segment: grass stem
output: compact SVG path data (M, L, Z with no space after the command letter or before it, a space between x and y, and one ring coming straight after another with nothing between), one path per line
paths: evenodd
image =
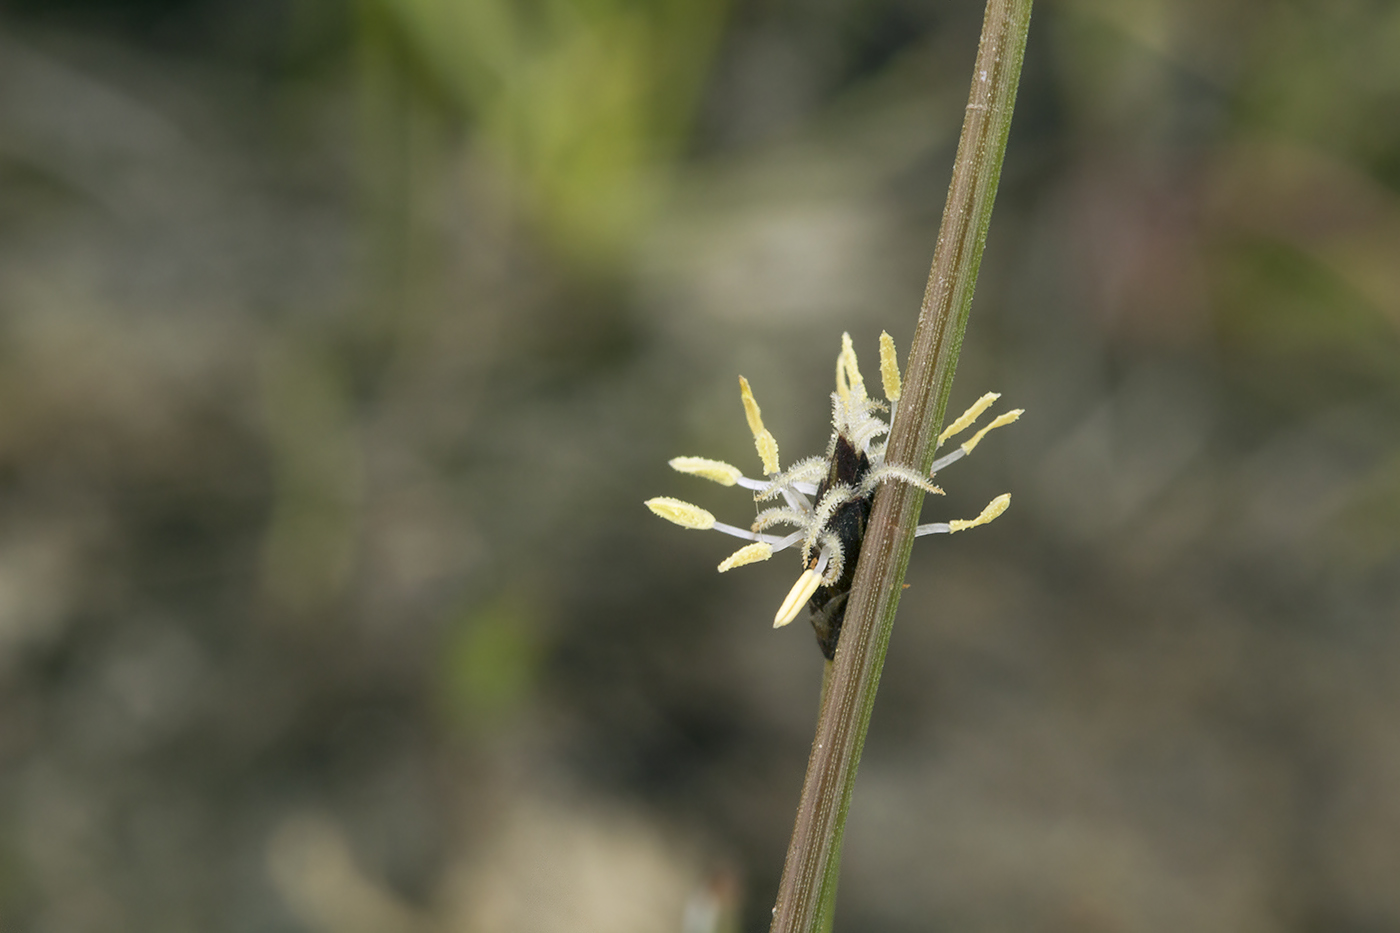
M843 833L857 769L892 628L924 493L908 483L885 483L876 495L850 596L840 645L825 679L822 704L795 825L774 910L771 933L824 933L831 930ZM886 461L927 471L932 462L963 338L999 180L1029 26L1031 0L988 0L967 108L942 222L905 378L905 388L891 432Z

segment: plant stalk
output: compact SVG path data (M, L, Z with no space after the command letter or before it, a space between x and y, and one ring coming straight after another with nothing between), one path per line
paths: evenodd
M844 828L857 769L896 612L924 493L908 483L885 483L877 493L857 567L840 640L825 689L797 817L774 910L771 933L822 933L831 929ZM1029 27L1032 0L988 0L973 78L947 200L905 378L904 391L892 426L885 462L910 466L926 473L933 460L971 304L1002 165Z

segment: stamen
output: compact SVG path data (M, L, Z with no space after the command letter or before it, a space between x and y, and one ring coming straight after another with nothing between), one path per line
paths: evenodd
M822 576L813 569L807 569L798 579L778 610L774 620L774 628L780 628L792 622L816 590L821 584Z
M853 397L858 400L863 400L867 395L849 333L843 333L842 348L837 360L836 377L837 392L841 399L848 401Z
M777 443L772 434L764 427L761 417L761 412L745 377L740 376L741 395L749 427L754 437L756 448L762 462L765 473L771 475L780 472Z
M930 468L930 476L935 475L952 463L964 458L967 454L960 446L948 454L934 461Z
M722 573L740 566L769 559L773 553L773 548L768 543L758 542L743 547L732 554L718 565L718 571Z
M834 584L841 577L844 567L844 552L839 538L833 534L827 534L822 537L823 548L814 570L822 576L823 584L829 586Z
M644 503L656 515L688 529L701 530L709 530L715 526L716 520L713 514L699 507L671 497L655 497Z
M885 397L891 402L897 401L901 395L902 387L895 346L892 337L886 332L882 332L880 339L881 374Z
M1011 498L1009 494L1004 494L992 500L984 509L978 517L972 520L953 520L948 523L950 533L954 533L989 523L1005 511L1009 505Z
M938 442L939 446L949 438L965 430L973 424L988 407L1000 397L1000 393L987 393L978 400L939 435Z
M679 472L700 476L725 486L733 486L743 477L739 469L725 462L698 457L677 457L669 460L669 465Z
M965 453L970 454L984 436L992 430L1016 421L1024 411L1023 409L1016 409L1002 415L983 428L969 440L960 446Z
M880 333L880 372L885 401L869 398L849 333L842 334L842 346L836 361L835 392L831 394L833 434L825 457L811 457L781 469L777 442L765 425L748 380L739 376L742 404L764 471L762 479L745 476L737 466L703 457L676 457L668 462L673 469L726 485L752 490L756 504L780 499L783 504L760 510L749 528L720 523L707 509L670 497L656 497L644 503L654 514L688 529L716 531L747 542L717 565L718 572L770 559L773 554L789 548L799 548L804 569L775 613L774 628L790 624L822 586L835 599L847 599L849 591L836 591L845 574L846 549L860 547L860 530L830 528L836 514L852 500L870 496L885 482L902 482L939 495L943 491L932 483L932 473L968 455L991 430L1015 422L1023 412L1018 409L999 416L942 457L936 457L928 474L886 461L890 430L903 390L897 350L889 333ZM916 525L915 536L955 533L989 523L1009 508L1009 494L994 498L975 519ZM1000 396L988 392L940 433L938 445L972 427ZM852 475L836 458L839 444L854 448L864 465ZM765 533L770 527L785 525L797 529L786 534Z
M801 542L804 537L804 532L798 531L781 538L765 535L759 535L759 538L772 544L775 553L786 549Z
M785 549L802 540L804 532L795 532L786 536L781 536L766 534L716 521L711 530L750 541L759 542L771 545L775 553Z

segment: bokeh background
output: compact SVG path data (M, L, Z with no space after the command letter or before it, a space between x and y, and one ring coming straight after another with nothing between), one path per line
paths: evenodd
M809 630L767 624L798 569L791 558L715 575L732 542L657 522L641 500L675 494L742 524L747 496L668 471L669 456L701 454L756 468L734 378L746 374L788 459L825 447L834 356L847 329L870 369L882 328L908 348L942 206L982 11L970 0L9 0L0 5L0 929L40 933L230 931L293 933L710 933L765 930L814 724L821 660ZM1028 414L947 473L926 520L973 515L995 493L1013 492L1012 510L976 533L918 542L847 831L837 928L866 931L1400 931L1400 4L1362 0L1044 0L1036 10L1014 128L953 406L995 388Z

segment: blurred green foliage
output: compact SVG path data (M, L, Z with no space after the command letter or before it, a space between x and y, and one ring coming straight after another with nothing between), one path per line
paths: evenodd
M726 0L366 0L365 32L368 43L401 42L407 60L426 69L453 105L470 118L473 134L515 196L567 259L589 266L611 263L626 249L655 204L660 177L686 139L723 20Z
M667 457L721 447L752 457L733 394L734 374L765 372L762 394L792 451L822 448L832 340L842 331L908 333L936 232L982 4L904 0L75 0L0 3L0 880L4 931L345 930L288 914L287 903L397 903L432 914L432 929L533 930L527 910L577 888L529 884L539 864L584 881L597 909L636 905L627 864L657 866L654 847L618 860L601 832L568 852L559 820L601 798L714 842L743 879L743 929L764 929L808 745L819 660L805 632L771 633L761 616L789 568L717 577L703 543L656 527L637 501L664 488ZM1395 674L1400 644L1400 4L1353 0L1066 0L1038 5L1019 110L957 392L1001 389L1029 416L949 487L949 500L1012 490L1019 505L995 527L918 559L875 723L847 903L851 929L1373 930L1400 925ZM331 825L305 875L268 872L309 812ZM519 911L488 927L453 887L469 875L494 892L520 885ZM534 806L541 786L576 790L568 806ZM540 812L536 830L509 836L511 812Z
M538 632L538 613L518 594L506 594L485 605L462 612L451 624L443 649L443 688L449 716L470 734L489 733L510 724L530 699L538 683L543 645Z
M297 616L314 615L326 609L343 591L355 559L364 484L362 447L340 362L324 351L316 352L289 339L266 350L262 364L263 408L273 482L273 506L263 546L263 588L274 607Z

